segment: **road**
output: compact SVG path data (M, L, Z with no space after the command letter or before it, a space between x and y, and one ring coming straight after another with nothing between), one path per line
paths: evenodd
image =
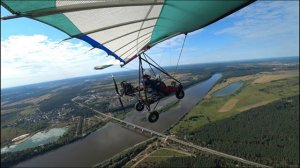
M155 135L159 137L164 138L167 140L170 140L189 147L208 153L216 155L222 157L237 161L242 162L242 163L257 167L271 167L269 166L268 166L250 161L236 156L231 155L221 152L207 148L196 145L189 142L188 142L172 137L166 135L140 126L134 124L114 117L101 112L95 109L89 107L81 103L79 103L75 101L72 101L82 107L88 108L88 109L92 110L97 113L104 116L119 122L128 126L130 126L136 130L139 129L143 132L147 132L151 134L151 135Z

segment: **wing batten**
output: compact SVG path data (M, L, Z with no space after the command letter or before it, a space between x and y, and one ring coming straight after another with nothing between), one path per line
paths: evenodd
M190 1L187 3L184 1L180 1L166 0L163 8L158 19L157 24L162 26L160 27L155 27L153 33L150 44L148 45L152 46L163 39L168 39L166 38L170 36L174 36L174 34L187 33L200 29L223 18L236 11L248 5L253 2L253 0L235 1ZM167 26L174 28L163 28Z
M161 0L110 0L100 1L96 0L82 1L69 1L55 0L39 1L1 0L1 4L16 16L3 17L3 19L22 17L27 17L44 23L54 27L64 32L70 36L67 40L73 38L77 38L89 43L92 47L102 49L109 55L120 61L124 66L136 57L136 55L165 40L181 34L188 33L197 30L215 22L252 3L255 0L225 1L209 1Z
M124 64L125 61L113 52L104 46L99 43L93 39L86 35L80 37L78 38L88 43L93 46L93 47L98 48L105 51L108 55L110 55L114 57L121 62L123 62Z
M138 32L142 30L146 30L147 29L152 28L155 26L153 25L154 26L149 26L144 28L133 31L123 35L115 38L107 41L102 43L104 44L103 45L118 39L131 34L134 33Z
M137 47L135 46L134 46L130 48L124 52L121 56L122 57L123 57L123 55L125 59L129 56L124 56L124 55L128 54L127 53ZM150 37L148 37L146 38L139 43L142 43L146 41L148 42L146 44L150 41ZM147 41L148 39L149 41ZM131 55L130 53L129 55ZM134 53L134 52L133 51L133 53Z
M143 22L145 21L158 19L157 17L155 18L149 18L145 19L137 20L132 21L118 24L109 26L108 27L104 27L99 29L92 30L87 32L82 33L72 36L72 38L78 37L86 35L88 35L98 32L106 30L115 28L128 25L136 23Z

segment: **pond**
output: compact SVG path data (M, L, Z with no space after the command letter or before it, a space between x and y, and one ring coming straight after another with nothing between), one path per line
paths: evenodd
M32 148L40 145L47 144L51 142L55 141L67 131L68 127L64 127L62 128L53 128L47 131L42 131L35 134L34 135L23 142L19 144L12 145L1 148L1 153L12 152L20 151L28 148Z
M243 86L243 81L239 81L237 82L231 83L231 84L214 92L212 95L216 97L228 96L234 93L238 90Z

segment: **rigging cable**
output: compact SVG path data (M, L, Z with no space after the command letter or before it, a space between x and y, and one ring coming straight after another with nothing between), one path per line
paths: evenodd
M170 78L173 79L179 83L182 83L173 77L168 73L159 65L153 60L152 61L151 57L147 56L148 55L144 53L150 60L158 66L159 67L157 67L148 61L144 59L142 58L140 59L143 59L143 60L157 69L162 72Z
M151 65L148 63L148 65L150 68L154 76L156 76L156 74L153 69ZM145 59L148 61L148 60L145 54L143 53Z
M148 58L155 64L156 64L156 66L160 67L157 69L163 72L168 74L168 72L164 69L150 57L145 53L143 54Z
M185 33L184 41L183 42L180 53L178 58L176 67L174 75L177 73L178 66L182 53L186 39L187 35L187 33Z

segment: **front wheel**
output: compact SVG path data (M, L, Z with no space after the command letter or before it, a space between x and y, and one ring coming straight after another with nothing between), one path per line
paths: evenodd
M135 105L135 109L138 111L142 111L144 108L144 104L141 102L137 102Z
M152 123L156 122L159 118L159 113L156 111L152 111L154 112L150 112L148 115L148 117L147 117L149 122Z
M178 99L182 99L185 95L184 90L182 88L180 91L176 92L176 96Z

